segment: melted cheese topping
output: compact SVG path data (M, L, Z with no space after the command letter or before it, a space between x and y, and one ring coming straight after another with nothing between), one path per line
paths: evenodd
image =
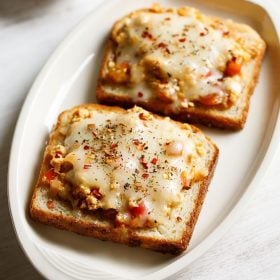
M246 36L238 34L229 29L230 21L223 21L204 16L195 9L190 8L182 9L173 9L165 10L159 8L155 10L144 10L135 12L119 21L115 26L112 33L112 38L115 43L114 55L107 59L107 69L103 71L104 88L115 94L127 94L135 101L145 101L156 98L168 103L173 103L174 107L183 107L194 106L197 101L205 105L217 105L222 104L226 107L233 105L237 97L241 94L244 84L236 68L233 76L225 76L227 64L230 60L238 61L238 65L247 61L253 57L254 41L260 37L252 30L244 26ZM114 89L109 85L112 81L115 85ZM216 97L210 101L209 96Z
M83 207L91 210L100 209L114 209L118 212L117 219L121 222L125 222L129 215L129 209L136 207L144 203L148 220L159 225L170 213L175 206L182 203L183 193L188 191L191 185L208 175L205 145L206 139L201 137L201 133L195 134L187 124L183 130L168 119L159 119L155 118L145 110L135 107L125 113L95 111L85 117L73 117L67 131L63 145L59 149L62 158L54 159L65 163L72 164L72 168L65 173L65 180L71 184L73 197L83 203ZM59 146L55 146L56 152Z

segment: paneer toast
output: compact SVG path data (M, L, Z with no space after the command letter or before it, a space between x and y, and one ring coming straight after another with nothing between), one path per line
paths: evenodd
M45 151L38 180L35 187L30 206L30 214L33 220L62 229L97 238L174 254L180 253L187 248L218 158L218 147L196 127L178 122L152 114L141 108L137 107L127 110L116 107L110 107L94 104L88 104L75 107L60 114Z
M108 42L100 72L97 88L97 98L101 103L129 107L137 104L153 112L159 113L183 121L199 123L217 127L236 130L243 128L246 120L251 96L257 83L263 56L266 48L265 43L256 31L247 25L234 22L230 20L205 15L196 9L188 7L176 8L166 8L156 5L151 8L134 11L121 19L114 24Z

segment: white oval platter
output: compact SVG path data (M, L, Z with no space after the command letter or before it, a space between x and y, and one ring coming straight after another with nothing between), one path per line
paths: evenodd
M220 146L220 156L217 168L189 247L185 253L176 257L160 254L137 248L131 248L109 242L104 242L59 230L32 222L28 215L28 206L41 159L44 145L50 131L59 113L63 110L82 103L95 102L95 84L105 40L114 21L123 15L137 8L150 6L154 1L148 0L111 0L98 7L68 35L51 57L37 78L28 95L19 118L14 136L9 164L8 185L9 202L11 214L19 241L26 255L41 274L50 279L162 279L174 274L189 264L202 254L222 236L233 222L238 219L252 193L263 177L280 142L279 93L280 54L279 39L279 9L272 1L216 0L211 1L203 0L164 0L160 3L167 6L177 6L188 5L196 7L209 14L226 17L249 24L259 31L268 44L268 49L263 65L259 82L253 97L247 123L241 132L228 132L211 129L202 128Z

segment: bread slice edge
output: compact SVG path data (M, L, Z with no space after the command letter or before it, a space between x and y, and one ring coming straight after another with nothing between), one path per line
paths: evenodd
M102 221L98 217L79 211L69 215L55 209L44 208L39 205L38 200L43 199L45 205L50 200L61 208L71 213L72 210L69 204L57 198L48 197L48 188L40 185L46 169L44 162L42 163L38 180L36 184L34 192L31 199L29 211L31 218L35 221L61 229L77 233L83 235L97 238L101 240L107 240L132 246L138 246L150 249L164 253L178 254L184 251L188 246L204 200L210 182L214 172L218 157L219 151L216 145L207 137L213 148L213 157L209 165L209 169L208 176L203 179L199 184L199 192L195 202L195 205L186 226L182 239L176 241L164 240L160 240L144 236L136 230L132 230L126 227L120 227L116 228L110 223ZM68 112L77 108L93 108L99 110L116 110L122 112L126 110L116 107L110 107L94 104L86 104L77 106L70 110L66 111ZM56 136L55 132L65 111L60 116L56 126L50 137L49 143L53 142ZM194 131L200 131L196 127L192 127ZM182 124L170 120L173 122L180 125ZM45 196L41 195L45 192Z

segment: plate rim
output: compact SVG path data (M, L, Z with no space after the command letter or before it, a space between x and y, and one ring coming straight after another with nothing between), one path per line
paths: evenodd
M9 211L18 243L25 255L37 271L45 277L49 276L34 259L25 244L14 214L18 206L11 198L13 195L13 180L14 175L13 166L17 166L16 162L18 161L17 152L21 145L21 139L20 135L26 125L25 121L29 113L29 109L36 100L37 93L43 85L52 69L69 44L73 41L75 37L80 31L91 19L96 14L119 0L112 0L108 1L100 0L96 4L82 20L65 36L49 57L37 76L34 81L26 97L18 118L15 128L9 158L7 191ZM189 265L213 246L227 231L229 226L233 224L242 212L242 210L254 192L261 183L273 160L276 152L280 147L280 96L277 99L277 114L274 125L272 129L271 138L263 157L256 172L252 177L251 181L238 201L219 225L204 239L193 249L188 252L188 258L183 257L157 271L144 276L140 276L138 279L146 280L153 279L163 279L172 275L178 272ZM280 20L277 20L277 16L280 16L280 8L271 0L242 0L259 6L267 12L277 32L279 42L280 26Z

